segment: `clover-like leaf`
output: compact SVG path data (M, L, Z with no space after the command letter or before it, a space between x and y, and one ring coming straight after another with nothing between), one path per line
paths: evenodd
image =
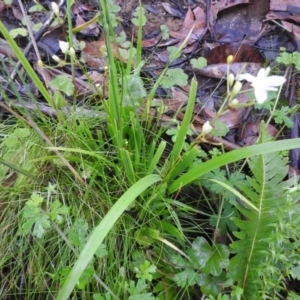
M73 95L74 91L74 85L72 81L72 79L65 75L58 75L49 83L51 84L49 84L52 89L63 92L67 95L69 96Z
M187 83L188 76L184 72L182 69L177 68L175 69L169 69L166 73L166 75L162 78L161 85L165 87L165 88L169 88L175 85L181 86L185 86Z

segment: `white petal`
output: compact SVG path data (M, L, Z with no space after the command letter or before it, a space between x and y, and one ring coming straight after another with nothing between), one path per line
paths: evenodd
M257 75L257 79L262 80L264 80L267 76L267 69L261 68L258 73Z
M238 74L236 78L236 80L242 81L240 80L245 80L249 82L254 82L256 78L256 77L248 73L244 74Z
M260 88L256 88L254 91L254 92L256 99L257 103L260 104L264 103L267 99L268 93L267 95L267 90Z
M59 46L62 52L65 53L67 52L69 48L69 44L68 42L60 41L59 42Z
M210 124L208 120L207 122L205 122L202 128L202 133L205 135L209 133L213 128Z
M265 79L264 84L267 86L280 86L285 83L286 80L285 77L281 76L270 76L266 78Z

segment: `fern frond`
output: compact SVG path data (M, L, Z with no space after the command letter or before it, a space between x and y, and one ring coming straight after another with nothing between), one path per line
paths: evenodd
M275 212L276 207L285 204L287 198L285 193L286 187L292 185L291 181L282 182L288 173L287 158L282 156L278 153L272 153L265 155L261 155L249 159L249 167L254 177L246 177L250 187L243 184L236 183L243 195L253 203L259 209L257 211L240 206L238 208L247 220L235 218L234 221L240 231L233 234L239 239L230 245L236 254L230 261L229 272L229 276L239 287L243 288L243 299L260 299L259 291L264 289L263 284L260 278L261 268L264 268L269 250L269 238L276 227L277 216Z

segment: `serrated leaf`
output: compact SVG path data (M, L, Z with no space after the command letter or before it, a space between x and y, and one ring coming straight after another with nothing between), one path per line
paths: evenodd
M141 292L147 288L147 285L144 279L139 279L136 284L135 282L131 280L129 283L129 287L127 289L131 296L140 294Z
M7 146L8 148L12 148L18 145L20 141L19 141L17 137L10 135L12 136L7 137L3 142L3 144Z
M218 224L218 228L216 229L220 229L222 235L224 235L228 232L228 228L230 233L237 230L237 226L235 224L232 219L233 216L236 216L236 209L227 201L224 202L223 211L220 217L219 214L212 214L210 217L210 222L209 220L210 225L214 227Z
M188 286L192 286L196 284L199 279L199 274L192 269L188 268L183 271L176 274L175 273L174 280L177 284L179 286L182 288L186 288Z
M136 276L138 277L136 278L142 278L149 281L152 281L153 276L150 274L156 272L156 266L151 264L150 262L146 260L146 262L145 260L141 266L140 264L139 271Z
M67 206L63 205L57 200L54 201L54 202L50 204L50 212L49 214L52 221L56 221L59 225L63 220L63 215L67 215L69 213L69 209Z
M204 273L209 273L214 276L218 276L222 273L222 269L227 268L229 264L229 258L228 260L229 252L229 251L226 245L216 244L212 246L212 252L206 264L203 268Z
M26 206L39 207L40 207L40 205L44 200L45 199L38 194L37 193L33 193L30 198L31 199L26 202Z
M53 95L53 100L56 107L57 108L59 109L63 107L67 106L68 103L60 91L55 91L55 93Z

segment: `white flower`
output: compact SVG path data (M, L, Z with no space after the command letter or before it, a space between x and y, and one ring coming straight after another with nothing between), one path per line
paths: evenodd
M204 123L202 129L202 133L205 135L209 133L210 133L213 128L210 124L209 121L208 121Z
M68 42L60 41L59 42L59 46L62 52L65 53L69 50L69 44Z
M270 71L270 67L266 68L267 69L261 68L259 71L256 77L248 73L239 75L237 76L237 80L245 80L252 83L251 85L254 89L254 93L256 98L257 103L261 104L265 102L267 99L268 94L266 93L269 91L277 91L278 89L277 87L282 85L284 84L286 80L284 76L268 76L268 75Z

